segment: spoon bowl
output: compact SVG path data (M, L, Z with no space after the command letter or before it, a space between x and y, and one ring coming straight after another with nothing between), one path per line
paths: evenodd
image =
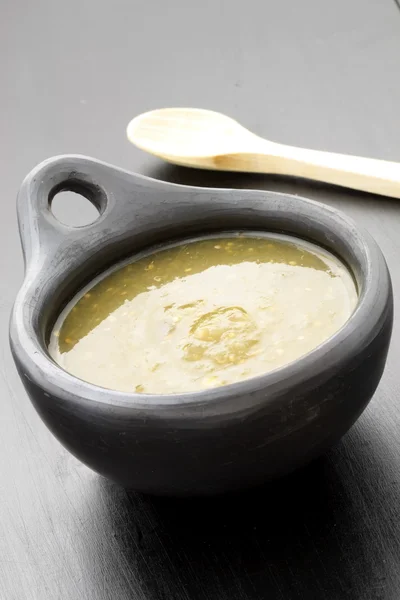
M214 164L216 157L242 151L244 146L253 148L257 141L262 141L232 118L214 111L196 109L166 108L145 113L133 119L127 127L127 136L132 143L141 149L175 164L198 167L216 168Z

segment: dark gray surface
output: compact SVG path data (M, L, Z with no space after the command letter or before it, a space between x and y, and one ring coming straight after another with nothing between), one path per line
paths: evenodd
M400 594L400 421L399 326L396 321L387 368L377 394L362 418L335 450L307 471L271 490L237 500L178 504L135 497L97 477L63 450L47 431L27 399L12 364L7 342L8 314L23 275L15 215L15 194L23 176L39 161L56 153L79 152L156 177L188 183L276 189L307 195L341 208L370 230L385 253L393 279L395 296L400 294L400 205L395 201L299 182L286 182L273 178L198 173L170 168L132 148L125 139L124 129L132 115L164 105L198 106L223 111L259 133L282 142L400 161L400 14L393 0L325 0L236 2L130 2L61 1L15 2L4 0L0 22L0 133L2 208L0 244L3 273L0 298L2 352L1 356L0 598L8 600L60 599L64 600L178 599L340 598L397 600Z

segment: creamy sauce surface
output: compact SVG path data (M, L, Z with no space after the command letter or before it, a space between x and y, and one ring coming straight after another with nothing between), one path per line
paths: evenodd
M106 388L129 392L168 394L193 391L229 384L268 372L297 359L317 346L341 328L351 315L357 303L357 290L349 271L337 258L316 246L290 237L272 235L234 234L186 243L163 249L118 268L87 288L67 307L58 320L51 335L49 350L54 360L67 371L81 379Z

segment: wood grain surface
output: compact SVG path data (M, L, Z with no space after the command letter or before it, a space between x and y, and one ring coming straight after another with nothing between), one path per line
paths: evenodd
M274 177L200 172L166 165L132 147L125 138L125 126L135 114L162 106L197 106L224 112L258 134L281 143L400 161L400 10L394 0L255 0L245 3L236 0L170 1L39 0L35 2L2 0L0 24L0 156L1 184L0 253L1 261L0 298L0 600L217 600L305 599L398 600L400 593L400 323L396 320L386 372L370 407L338 446L310 467L270 487L227 498L179 501L141 497L121 489L94 474L68 454L49 433L30 404L15 371L8 348L8 321L11 304L24 275L15 216L15 194L24 175L39 161L54 154L70 152L85 154L161 179L198 185L270 189L304 195L344 210L372 233L384 251L391 271L398 310L400 289L400 201L297 180ZM72 203L65 211L73 219L85 218L85 210Z

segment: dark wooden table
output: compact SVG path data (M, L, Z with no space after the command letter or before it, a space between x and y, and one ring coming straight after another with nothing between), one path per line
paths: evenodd
M363 416L338 446L304 471L265 489L229 498L178 501L144 498L119 488L94 474L67 453L43 425L27 399L13 365L8 348L8 318L11 304L24 275L15 216L15 195L23 176L39 161L57 153L82 153L164 180L202 185L271 189L307 196L342 209L374 235L386 256L391 271L398 309L400 288L400 202L306 182L273 177L212 174L170 167L134 149L125 139L125 127L130 118L143 111L162 106L195 106L224 111L258 133L279 142L400 161L400 11L394 0L249 0L158 1L44 0L17 2L2 0L0 26L1 279L0 308L1 343L0 388L0 600L120 600L371 599L398 600L400 593L400 326L397 320L386 371L377 393ZM84 213L73 204L64 210L73 218Z

